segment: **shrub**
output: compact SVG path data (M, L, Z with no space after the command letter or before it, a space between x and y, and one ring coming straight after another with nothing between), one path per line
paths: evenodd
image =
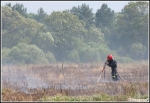
M48 63L48 61L43 51L40 49L35 45L30 45L23 43L21 43L16 46L12 47L12 48L9 54L8 53L8 57L10 57L9 61L10 61L15 64L21 63L22 64L29 64L44 63L44 64Z
M49 63L56 62L54 54L50 52L48 52L45 54L47 59L48 59Z

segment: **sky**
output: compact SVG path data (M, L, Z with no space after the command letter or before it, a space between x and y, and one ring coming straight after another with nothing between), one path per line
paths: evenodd
M87 6L88 4L90 9L91 7L93 11L93 13L97 13L95 12L102 7L100 6L105 3L106 5L107 3L107 6L116 12L121 12L121 8L122 10L126 4L127 5L130 1L1 1L1 6L5 5L5 4L10 2L13 6L14 5L17 3L25 5L23 6L27 8L27 13L37 13L38 9L41 7L42 7L44 11L48 14L51 14L51 12L56 11L70 10L73 6L77 7L80 6L85 3Z

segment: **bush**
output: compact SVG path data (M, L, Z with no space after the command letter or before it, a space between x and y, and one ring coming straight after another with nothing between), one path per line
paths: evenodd
M9 48L2 48L2 64L6 64L9 60L11 58L7 55L10 53L11 49Z
M85 46L87 47L83 47L79 52L79 55L81 62L91 62L100 61L101 57L100 59L100 55L97 49L95 49L89 46Z
M76 50L72 50L69 54L68 56L68 60L71 62L76 62L76 63L80 62L80 59L77 51Z
M16 46L12 47L11 51L9 52L8 57L10 57L9 61L10 61L15 64L21 63L22 64L31 64L42 63L47 64L48 62L48 60L45 55L44 52L35 45L30 45L23 43L21 43Z
M132 58L136 60L140 60L143 59L144 56L146 52L146 47L140 43L134 43L133 45L132 43L132 48L130 50L130 54Z
M54 54L50 52L48 52L45 54L47 59L48 59L49 63L56 62Z

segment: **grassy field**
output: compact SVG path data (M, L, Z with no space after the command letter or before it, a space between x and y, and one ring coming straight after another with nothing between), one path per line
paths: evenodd
M105 70L105 82L103 73L99 82L97 84L97 80L103 67L103 63L76 64L68 63L53 64L45 65L40 64L38 65L22 65L18 66L12 65L3 65L1 70L2 84L2 101L135 101L139 99L139 101L147 101L149 88L149 77L148 62L136 62L132 63L118 63L117 72L127 81L120 80L114 83L111 79L111 69L107 66Z

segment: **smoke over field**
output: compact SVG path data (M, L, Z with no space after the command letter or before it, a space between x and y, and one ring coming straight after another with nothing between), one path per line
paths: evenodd
M9 88L24 94L24 95L28 95L32 95L32 99L25 99L25 97L21 100L24 101L36 101L41 98L45 95L54 96L58 94L69 96L88 95L90 95L98 93L104 93L110 95L126 95L129 88L125 87L127 86L131 87L135 85L138 86L131 89L131 90L135 89L134 91L139 93L142 95L147 95L148 93L148 76L149 78L148 69L148 65L143 63L139 64L135 63L129 64L119 64L117 69L119 74L127 81L125 82L120 79L119 81L115 82L114 83L111 79L111 71L110 67L107 66L105 70L105 82L104 79L104 74L102 74L99 83L97 83L97 80L99 76L103 66L103 64L94 63L88 64L71 64L64 63L60 64L38 65L11 66L8 65L2 66L2 87ZM6 98L6 94L2 94L2 100L5 101L18 101L18 99ZM37 95L41 93L41 94L42 95L38 96Z

